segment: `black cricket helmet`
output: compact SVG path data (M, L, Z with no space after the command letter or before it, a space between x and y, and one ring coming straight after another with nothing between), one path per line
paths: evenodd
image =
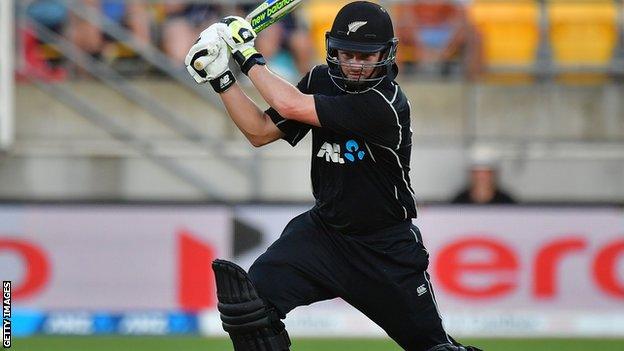
M327 60L330 76L335 85L342 90L349 93L360 93L372 89L387 77L394 81L398 72L396 64L396 56L398 40L394 35L392 21L386 9L377 4L366 1L357 1L345 5L338 13L334 21L330 32L326 32L326 42ZM374 64L354 64L340 61L338 57L338 50L363 53L381 53L381 60ZM356 79L350 79L343 72L341 65L361 68L362 72L366 69L373 69L373 74L369 77L360 76Z

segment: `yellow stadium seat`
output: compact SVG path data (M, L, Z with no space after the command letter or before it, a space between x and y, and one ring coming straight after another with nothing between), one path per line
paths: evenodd
M536 2L527 0L486 1L475 0L469 6L470 17L482 37L484 61L487 67L499 71L507 69L511 71L531 69L536 60L539 43L539 8Z
M617 8L613 1L603 1L599 0L578 2L572 1L551 0L548 4L549 33L554 63L560 67L607 67L612 59L617 42Z
M39 47L43 58L46 60L48 60L52 61L62 59L63 55L59 49L55 44L46 43L42 43Z
M316 0L308 2L305 6L305 14L307 17L310 29L310 35L313 41L318 61L323 63L325 60L325 33L330 30L334 19L336 15L342 7L352 1L342 0L336 0L332 1L328 0Z

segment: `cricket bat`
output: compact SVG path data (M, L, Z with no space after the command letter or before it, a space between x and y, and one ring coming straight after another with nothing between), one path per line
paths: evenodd
M256 33L260 33L260 32L279 20L286 15L294 10L304 0L266 0L248 14L245 19L249 22ZM202 70L212 61L210 57L204 56L196 59L193 65L196 70Z

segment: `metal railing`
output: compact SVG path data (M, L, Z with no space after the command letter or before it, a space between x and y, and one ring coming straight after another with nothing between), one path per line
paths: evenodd
M22 27L28 26L37 32L38 37L45 42L52 42L65 58L86 71L112 89L139 106L155 119L177 133L181 138L201 148L211 150L215 158L220 160L222 165L230 168L246 179L253 189L257 188L259 164L257 158L244 159L229 157L222 140L203 134L167 106L132 85L127 79L105 63L95 59L65 38L41 24L22 16L18 21ZM95 109L72 91L58 84L49 84L37 80L41 75L36 72L27 72L27 77L40 89L76 111L95 125L103 129L116 139L124 143L161 167L171 172L189 184L197 188L210 199L222 199L217 190L218 186L210 183L199 174L155 153L152 143L134 134L123 126L117 124L104 113ZM137 42L129 33L118 24L111 21L95 11L86 10L79 6L70 6L72 12L88 21L107 23L101 28L109 35L124 42L144 59L172 79L201 97L209 103L214 105L218 103L218 98L207 90L198 88L186 73L182 74L180 70L172 66L162 52L155 47ZM5 122L7 128L2 125L2 133L9 135L11 124ZM24 14L24 8L18 3L18 14ZM9 65L2 64L2 68L11 70ZM12 83L12 74L8 73L7 77ZM12 55L13 50L7 50L8 57ZM4 97L13 100L8 93ZM3 5L11 2L2 1ZM77 2L70 0L70 4Z
M85 100L76 96L71 90L61 85L54 85L35 80L31 80L35 85L44 92L52 96L60 102L76 110L80 115L108 133L112 137L136 151L145 158L153 162L188 184L192 186L208 198L215 201L225 201L226 197L218 190L217 186L206 181L200 176L169 157L160 156L153 152L156 148L154 143L139 137L117 122L106 114L98 110Z

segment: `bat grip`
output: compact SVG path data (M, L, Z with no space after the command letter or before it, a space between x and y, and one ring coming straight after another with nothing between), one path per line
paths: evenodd
M203 56L201 57L200 57L195 60L193 65L196 70L200 71L205 69L207 65L211 62L213 58L207 56Z

